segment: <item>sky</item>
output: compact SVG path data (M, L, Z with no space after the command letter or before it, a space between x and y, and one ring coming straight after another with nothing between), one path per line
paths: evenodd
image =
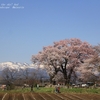
M44 46L48 46L53 44L53 42L59 41L61 40L73 38L77 38L83 41L85 41L91 44L92 45L98 45L99 42L100 44L100 0L0 0L0 63L3 62L8 62L8 61L25 63L32 63L31 60L32 55L34 55L41 51Z

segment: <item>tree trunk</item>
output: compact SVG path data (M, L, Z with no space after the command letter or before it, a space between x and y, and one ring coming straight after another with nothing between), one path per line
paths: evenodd
M66 71L63 73L65 81L65 86L66 84L68 88L69 88L71 76L73 71L73 68L72 68L69 73L69 74L68 76Z
M49 75L50 77L50 84L54 83L53 82L53 77L54 79L55 75Z
M67 78L65 78L65 87L66 85L68 89L69 88L70 82L71 81Z

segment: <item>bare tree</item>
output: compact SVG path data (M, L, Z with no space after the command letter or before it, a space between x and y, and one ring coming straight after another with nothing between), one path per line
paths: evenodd
M10 81L12 80L13 81L17 79L18 77L18 71L15 69L9 68L5 68L2 72L2 77L5 79L3 80Z

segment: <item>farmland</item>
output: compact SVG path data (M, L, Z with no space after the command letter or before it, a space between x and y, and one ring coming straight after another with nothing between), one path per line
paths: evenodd
M62 93L55 93L55 89L52 87L49 88L45 87L39 87L39 88L38 90L35 86L33 90L34 91L30 91L30 88L20 89L22 88L17 88L13 90L3 90L5 91L0 90L0 100L100 100L100 89L98 88L94 89L96 88L93 89L87 88L72 88L74 89L69 88L69 89L61 87L60 92Z
M73 93L58 93L60 94L54 93L35 93L31 92L29 93L0 93L0 100L100 100L100 94L81 94L77 93L79 94Z

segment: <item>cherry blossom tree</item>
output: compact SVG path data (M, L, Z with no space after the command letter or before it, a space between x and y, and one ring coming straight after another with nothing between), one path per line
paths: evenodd
M96 45L98 46L94 46L95 52L98 54L96 55L95 55L91 61L92 64L93 62L96 68L97 66L99 73L100 71L100 44Z
M51 46L43 47L43 50L36 55L33 55L32 58L32 62L35 63L39 64L43 64L44 66L52 77L52 78L56 75L57 75L58 72L61 72L62 73L65 80L65 84L69 84L72 76L76 76L76 73L75 72L77 67L80 67L80 64L84 63L84 60L88 59L88 58L93 56L94 54L95 56L95 53L92 47L89 43L85 42L83 42L79 39L73 38L75 39L67 39L56 42Z
M93 47L94 51L96 52L94 56L91 58L85 60L84 64L82 64L78 70L80 70L81 74L81 77L80 78L85 81L90 81L88 80L92 81L96 81L100 80L100 44L98 45Z
M77 70L80 74L78 78L80 79L78 80L82 80L84 82L89 82L87 81L93 82L97 81L99 78L100 72L98 72L98 67L94 65L98 65L93 62L90 61L93 61L94 58L88 58L90 59L86 59L83 64L80 65L80 66Z

